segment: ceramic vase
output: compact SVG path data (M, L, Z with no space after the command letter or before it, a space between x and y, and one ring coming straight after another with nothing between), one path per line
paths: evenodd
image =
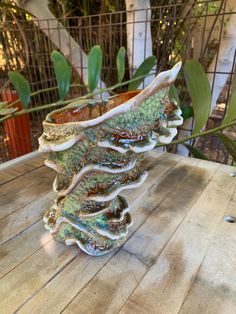
M132 223L129 206L125 198L119 195L123 190L132 189L141 185L147 177L147 172L140 171L139 166L145 152L154 149L157 143L169 143L177 133L176 127L182 124L181 111L173 100L169 98L168 92L180 69L182 63L178 63L171 70L160 73L145 90L127 92L103 101L86 100L82 103L74 102L64 108L50 112L43 124L44 131L39 140L39 151L50 152L49 157L45 162L47 166L52 168L58 173L52 187L58 193L53 205L46 213L44 217L45 226L53 234L54 238L64 242L68 245L77 244L82 250L91 255L101 255L107 253L123 244L126 239L128 230Z

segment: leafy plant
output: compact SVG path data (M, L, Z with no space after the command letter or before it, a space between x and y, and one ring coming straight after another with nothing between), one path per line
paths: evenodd
M14 107L18 100L12 103L4 102L0 102L0 116L1 114L0 123L10 118L29 112L41 110L60 105L69 104L73 101L77 101L79 107L88 98L90 98L101 92L106 91L111 92L122 86L128 85L128 90L134 90L140 85L153 68L156 62L155 56L148 57L140 66L130 80L123 82L125 71L125 64L126 52L124 47L120 48L116 56L117 74L117 83L109 87L100 89L97 87L101 73L102 65L102 51L100 46L95 46L89 51L88 64L88 85L86 86L89 92L82 97L78 97L74 99L64 100L68 94L71 84L70 85L71 72L69 64L63 55L59 51L54 51L51 57L53 62L55 74L57 82L57 87L44 89L31 93L29 82L18 72L9 72L9 78L13 85L19 97L19 100L24 104L24 109L17 111L18 109ZM217 135L231 156L236 160L236 142L221 132L223 130L232 125L236 124L236 78L234 78L231 96L227 109L225 117L221 125L218 127L207 130L204 129L210 114L211 99L210 86L206 73L200 63L196 60L187 60L183 70L184 76L191 101L191 105L184 105L182 108L182 115L184 120L194 116L195 127L192 135L182 139L172 141L172 144L183 143L190 153L192 155L197 158L208 160L208 157L198 148L185 142L201 136L214 134ZM31 96L48 91L53 89L58 89L60 99L58 102L32 108L28 108ZM173 84L169 91L169 98L174 99L180 105L178 90ZM160 143L156 146L166 146L167 144Z
M232 157L235 162L236 160L236 142L234 141L230 138L224 134L223 133L219 133L218 135L220 138L223 144L229 153Z
M229 103L228 104L225 116L222 122L222 124L226 124L236 119L236 75L235 75L233 80L232 87L232 91Z
M19 109L15 108L4 108L0 110L0 114L3 115L8 115L13 113L17 111Z
M193 111L194 113L195 123L193 133L194 134L200 131L206 124L210 113L211 105L211 91L210 84L204 71L200 63L196 60L187 60L184 66L184 76L192 102Z
M174 84L173 83L169 90L169 96L172 100L172 97L176 102L179 107L180 105L180 101L178 91Z
M156 58L153 56L149 56L151 57L146 58L136 71L133 77L133 78L144 77L129 83L128 87L128 91L135 90L136 90L143 81L146 75L147 76L153 68L156 62Z
M188 119L194 116L193 109L191 106L184 106L182 107L181 108L182 112L182 116L184 120Z
M20 73L16 71L14 72L10 71L8 74L9 78L15 89L18 95L20 100L23 104L24 108L28 108L28 106L30 102L31 95L31 91L29 83ZM1 114L3 114L2 111Z
M196 158L200 159L209 160L209 158L199 149L198 148L191 145L185 143L184 145L188 150L191 154L192 155Z
M97 86L100 76L102 65L102 51L100 46L96 45L90 51L88 57L88 87L90 92L93 92Z
M1 102L0 105L0 115L4 116L0 118L0 122L3 122L9 118L26 113L55 107L55 106L67 104L71 103L74 99L64 100L68 93L71 86L70 82L71 74L70 66L64 56L59 51L52 51L51 58L53 62L54 70L57 82L57 87L52 87L44 89L31 93L29 82L18 72L9 72L9 77L18 95L20 100L24 105L24 109L19 111L13 106L20 101L11 102L13 103ZM100 46L96 45L90 50L88 60L88 83L86 87L90 92L82 97L74 98L79 104L81 100L95 95L103 91L112 91L117 88L132 83L138 82L138 86L142 82L148 73L148 69L153 63L154 57L148 58L145 60L138 70L139 75L135 74L135 76L126 82L122 82L125 71L125 60L126 52L124 47L120 48L117 55L117 63L118 83L105 89L100 89L97 87L101 73L102 63L102 51ZM57 89L59 93L59 101L55 103L50 103L46 105L39 106L32 108L28 108L31 96L34 96L43 92L51 91ZM81 84L73 84L73 86L81 86Z
M119 83L122 82L123 78L124 78L125 70L125 54L126 52L124 47L121 47L118 52L117 54L116 61L117 72L118 80Z
M9 103L5 101L2 102L0 102L0 109L4 107Z
M70 67L67 61L63 55L59 52L57 51L53 51L51 55L51 59L52 59L54 65L54 69L56 77L60 100L63 100L67 95L69 91L71 74Z

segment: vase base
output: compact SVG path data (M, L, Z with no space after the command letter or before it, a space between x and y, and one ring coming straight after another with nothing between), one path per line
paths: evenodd
M54 239L64 243L67 245L72 245L77 244L79 248L88 254L96 256L106 254L123 244L126 239L128 233L128 229L132 224L132 219L129 210L128 204L124 197L118 195L116 198L106 204L105 208L101 207L96 213L79 216L71 213L69 215L62 210L55 204L46 212L44 217L45 227L53 235Z
M81 250L90 255L95 256L99 256L110 253L110 252L119 247L126 241L127 237L128 236L124 236L118 239L114 240L108 238L100 235L92 236L87 233L87 234L81 232L70 225L66 224L60 229L60 234L54 234L53 236L56 241L64 242L68 246L74 245L76 244Z

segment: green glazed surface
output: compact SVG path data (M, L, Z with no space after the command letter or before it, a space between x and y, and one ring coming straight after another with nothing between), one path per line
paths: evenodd
M152 84L135 97L120 104L102 114L110 102L103 101L99 102L89 101L80 106L76 103L59 110L55 111L48 115L44 123L44 131L40 139L40 150L50 152L46 165L56 170L57 174L54 184L54 190L59 193L51 208L45 213L44 220L47 228L57 240L64 241L67 245L76 244L84 251L91 255L101 255L109 252L125 242L128 230L132 223L128 205L125 199L119 195L123 190L138 187L145 179L148 173L140 171L140 162L143 158L144 152L153 149L158 142L170 142L176 134L176 127L182 123L181 111L175 103L168 96L168 90L174 79L172 71L162 72L163 77L162 81L157 77ZM65 114L72 110L80 112L84 118L80 121L66 121L58 123L55 118L57 114ZM90 119L92 109L94 108L100 112L95 118Z

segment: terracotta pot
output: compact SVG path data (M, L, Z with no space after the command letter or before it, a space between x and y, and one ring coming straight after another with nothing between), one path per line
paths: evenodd
M7 137L7 141L9 156L10 159L12 159L28 153L32 151L30 133L30 119L29 114L24 114L24 115L9 119L4 123L4 127ZM15 91L9 90L4 90L1 94L3 101L8 101L12 102L17 101L18 97ZM15 107L21 110L24 106L19 102Z
M97 102L86 100L83 104L74 102L68 106L50 113L44 122L44 134L39 138L40 150L51 152L45 164L58 172L53 186L58 195L54 203L44 216L45 225L56 239L65 241L67 245L76 243L82 250L91 255L99 255L107 253L119 246L126 240L128 229L132 223L127 201L118 194L124 190L140 186L147 176L147 172L139 170L140 161L143 157L144 152L153 149L158 142L169 143L177 133L176 126L182 124L181 110L177 106L168 96L168 90L178 74L181 65L177 64L172 70L159 74L148 87L143 90L124 93L105 101Z

